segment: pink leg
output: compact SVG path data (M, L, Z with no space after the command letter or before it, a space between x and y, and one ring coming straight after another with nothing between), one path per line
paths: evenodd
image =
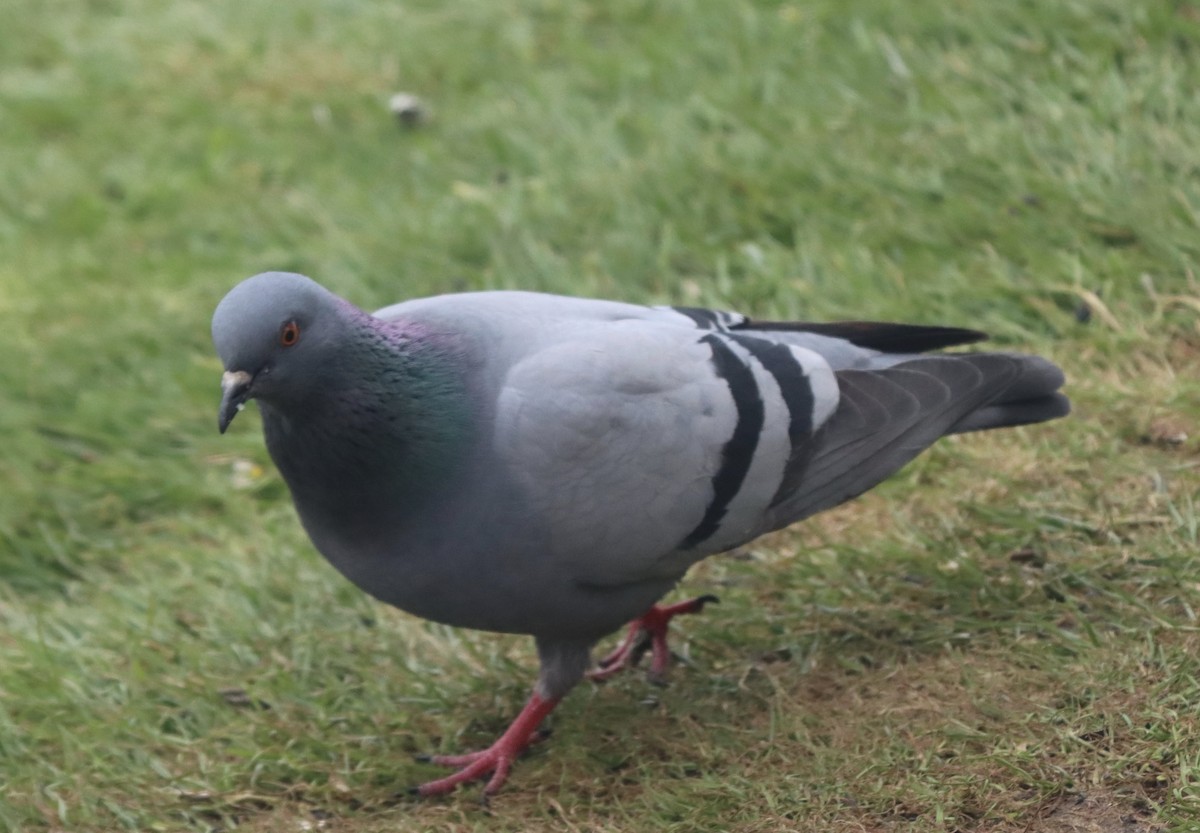
M594 681L602 681L631 666L637 665L647 650L652 651L652 661L649 673L652 679L662 679L669 665L670 657L667 635L669 623L675 616L700 612L706 603L719 601L715 596L707 595L669 606L655 605L641 617L633 622L621 644L598 662L598 667L588 672L587 676Z
M446 756L431 756L425 759L434 764L462 768L457 772L443 778L428 782L414 789L420 796L433 796L449 793L462 783L482 778L491 772L492 776L484 788L485 797L496 793L505 783L513 761L536 739L536 731L543 720L556 706L561 698L545 700L535 693L509 727L493 745L487 749L462 755Z

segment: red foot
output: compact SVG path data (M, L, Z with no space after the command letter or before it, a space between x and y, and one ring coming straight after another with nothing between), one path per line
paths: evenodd
M432 756L421 759L435 764L461 768L458 772L443 778L428 782L414 789L420 796L434 796L449 793L462 783L482 778L488 774L493 773L484 788L484 796L490 796L499 790L506 781L513 761L530 745L537 740L537 729L541 722L556 706L560 699L544 700L535 693L503 735L488 749L462 755L446 756Z
M628 667L637 665L648 649L653 653L649 674L652 680L660 680L664 678L670 659L667 637L669 623L675 616L700 612L706 603L715 603L719 601L716 596L706 595L669 606L655 605L640 618L632 622L625 637L619 646L599 661L597 668L588 672L587 676L594 681L605 680Z

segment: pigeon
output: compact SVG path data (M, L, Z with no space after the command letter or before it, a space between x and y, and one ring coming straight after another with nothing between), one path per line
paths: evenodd
M236 284L215 308L211 335L224 368L218 426L223 433L248 400L257 400L267 449L290 491L300 520L317 551L362 591L417 616L452 626L533 636L540 670L527 705L493 745L482 751L424 759L456 770L414 789L422 796L446 794L465 782L485 779L485 797L504 785L514 760L539 737L539 726L565 695L585 677L604 679L651 653L651 674L664 674L670 657L666 633L674 616L699 612L713 597L659 605L692 564L847 501L882 482L943 435L1043 422L1069 413L1062 370L1043 357L997 352L933 352L986 338L971 329L868 322L821 323L760 321L737 313L685 307L656 307L518 291L465 292L405 301L369 314L303 275L267 271ZM615 650L593 665L593 646L629 621L629 631Z

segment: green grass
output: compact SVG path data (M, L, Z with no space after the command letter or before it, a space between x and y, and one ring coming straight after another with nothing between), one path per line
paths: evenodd
M683 2L531 0L385 3L309 0L288 3L7 0L0 50L0 830L502 830L967 831L1200 829L1200 443L1200 152L1200 8L1187 2ZM867 498L695 569L682 591L721 593L722 605L684 623L677 646L691 658L661 691L634 674L603 687L581 686L559 710L552 739L532 753L488 810L472 790L418 805L401 793L434 773L411 753L488 743L522 703L535 663L527 641L423 624L367 600L324 564L305 540L251 418L223 438L214 431L219 367L207 338L210 310L233 282L268 267L304 271L365 307L458 288L511 287L738 308L763 316L884 318L983 327L1003 346L1050 354L1067 368L1076 415L1056 424L945 442ZM427 126L403 131L385 110L395 90L419 93L434 109Z

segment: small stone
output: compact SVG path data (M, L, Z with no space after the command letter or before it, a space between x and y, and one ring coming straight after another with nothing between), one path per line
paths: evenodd
M262 700L252 698L244 689L238 688L225 688L217 691L218 695L227 703L236 708L252 708L265 711L271 709L270 704Z
M406 128L414 128L428 121L430 114L429 109L420 98L410 93L400 92L391 96L389 100L389 110L401 125Z
M1024 547L1009 554L1010 561L1017 563L1039 568L1045 566L1046 562L1045 556L1031 547Z
M1186 424L1182 420L1172 417L1159 417L1150 423L1145 439L1149 443L1165 447L1179 446L1185 443L1189 436Z

